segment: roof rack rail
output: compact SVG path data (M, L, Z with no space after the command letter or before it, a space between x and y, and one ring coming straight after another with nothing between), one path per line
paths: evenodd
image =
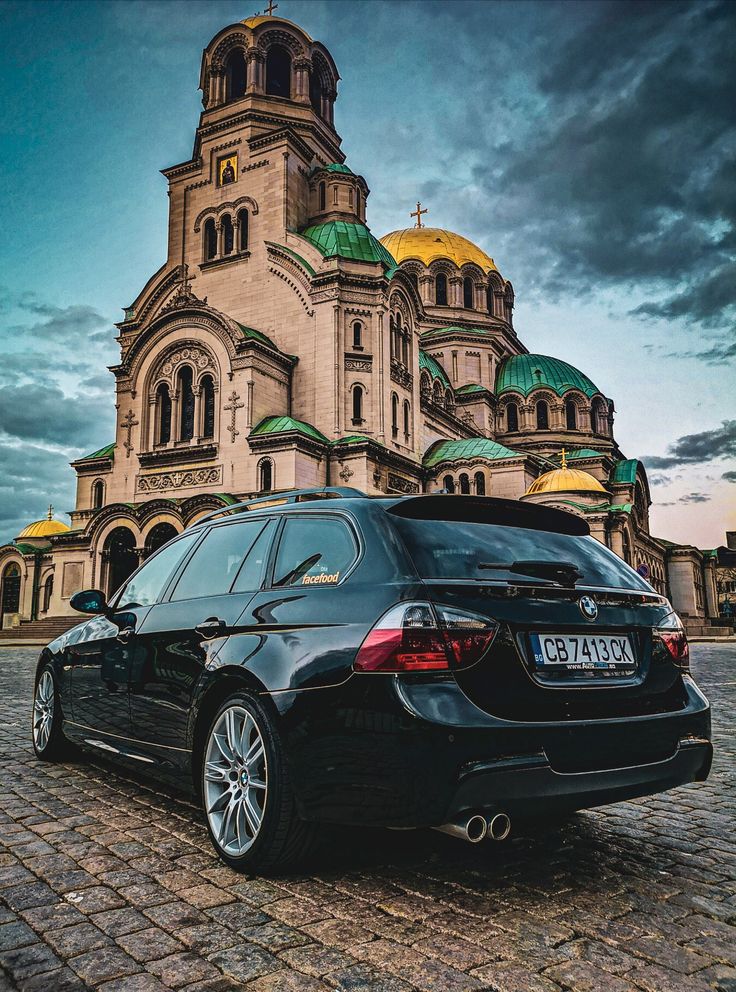
M221 507L196 520L191 526L197 526L218 516L236 511L241 511L322 499L339 498L368 498L364 492L352 487L320 487L320 488L285 490Z

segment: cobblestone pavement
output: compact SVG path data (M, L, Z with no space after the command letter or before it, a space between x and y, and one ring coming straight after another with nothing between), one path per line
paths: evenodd
M0 990L152 992L168 989L268 992L467 990L503 992L633 992L695 992L736 990L736 861L734 760L736 756L736 647L697 644L693 649L695 673L715 707L716 759L710 781L661 796L577 815L563 826L548 825L504 844L468 845L436 833L350 832L304 875L265 880L238 875L222 865L212 853L199 811L186 801L99 764L42 765L34 758L28 736L34 649L4 649L0 659Z

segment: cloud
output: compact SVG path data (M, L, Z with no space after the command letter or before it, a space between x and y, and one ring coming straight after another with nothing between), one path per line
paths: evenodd
M649 469L667 469L683 465L704 462L715 458L736 456L736 420L727 420L722 422L721 427L711 430L683 436L669 445L665 456L642 456L642 460Z
M26 384L22 385L7 385L0 387L0 427L5 434L23 440L64 445L76 450L99 439L104 424L109 423L112 429L113 405L109 399L93 399L82 395L68 396L57 385Z
M727 481L732 483L736 483L736 471L730 470L722 474L721 478Z
M699 492L694 492L684 495L679 498L678 502L682 504L699 503L703 503L708 501L712 498L710 494Z
M60 512L66 512L74 506L75 486L75 477L65 454L32 444L19 445L0 439L0 462L3 466L3 473L0 485L0 544L13 539L25 525L44 516L50 502Z

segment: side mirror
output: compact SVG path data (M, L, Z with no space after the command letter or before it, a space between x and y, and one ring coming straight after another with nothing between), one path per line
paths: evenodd
M94 589L77 592L70 598L70 604L72 608L81 613L97 615L102 614L107 614L109 609L104 593L99 590Z

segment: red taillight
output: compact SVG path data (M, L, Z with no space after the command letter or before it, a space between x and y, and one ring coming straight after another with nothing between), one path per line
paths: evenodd
M452 668L466 668L480 660L492 643L498 626L492 620L472 614L438 607L436 611L429 603L410 603L393 607L367 635L356 656L353 669L360 672L410 672L448 670Z
M689 670L689 647L687 637L681 621L678 615L672 611L654 631L655 636L664 644L668 652L677 665L684 670Z

